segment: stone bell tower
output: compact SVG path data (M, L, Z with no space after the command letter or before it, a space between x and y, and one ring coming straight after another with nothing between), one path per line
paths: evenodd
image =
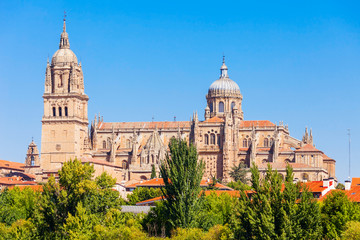
M68 33L66 31L66 23L64 17L63 31L61 34L59 48L52 57L51 63L47 63L45 78L45 91L43 96L44 102L44 114L42 120L41 155L40 167L45 171L57 169L61 167L63 162L76 157L80 158L84 150L84 141L88 135L88 112L87 114L88 97L84 92L84 83L81 63L78 63L76 55L70 48Z

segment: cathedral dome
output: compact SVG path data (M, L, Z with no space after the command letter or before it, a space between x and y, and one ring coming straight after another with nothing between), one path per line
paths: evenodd
M209 88L209 94L214 93L222 93L226 94L227 93L240 94L240 89L237 83L229 78L228 73L227 74L228 69L226 65L225 66L225 62L223 59L223 65L221 66L220 73L220 78L212 83L210 87Z
M51 61L52 65L62 64L69 63L73 63L77 64L77 58L74 52L70 49L66 48L61 48L63 49L58 49L53 56Z
M66 31L66 27L65 18L64 20L63 31L60 38L59 50L57 50L53 56L51 61L52 65L59 65L70 64L74 63L77 64L77 58L73 51L70 48L70 46L68 34Z

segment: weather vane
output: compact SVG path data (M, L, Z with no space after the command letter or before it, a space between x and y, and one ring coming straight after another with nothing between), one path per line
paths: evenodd
M66 11L64 11L64 21L66 21L66 15L67 17L66 12Z

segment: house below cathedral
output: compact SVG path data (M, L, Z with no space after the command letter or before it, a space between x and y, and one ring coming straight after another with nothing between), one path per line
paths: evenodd
M198 114L194 113L190 121L146 122L105 122L101 116L96 116L89 126L87 109L89 97L84 93L84 81L82 67L74 53L70 48L69 39L64 19L63 31L61 34L59 48L47 64L45 73L44 114L42 120L41 155L39 156L36 145L29 146L25 171L36 175L38 181L46 181L50 175L56 174L66 160L77 158L94 165L96 177L106 171L120 182L149 179L153 165L158 169L159 165L166 155L170 138L180 138L194 144L198 150L199 158L204 160L206 165L204 178L215 177L225 182L231 181L229 174L232 168L242 163L247 167L256 164L261 172L265 173L268 163L283 176L288 163L293 167L295 178L310 181L319 181L331 177L335 178L335 160L328 157L321 151L315 148L311 131L306 131L302 140L290 136L288 126L281 123L277 125L267 120L245 120L242 108L242 96L238 84L229 78L228 69L223 58L219 78L210 85L206 98L207 104L204 113L204 119L200 120Z

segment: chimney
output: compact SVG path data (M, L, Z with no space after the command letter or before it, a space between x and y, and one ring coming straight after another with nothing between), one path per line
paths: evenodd
M350 190L351 186L351 181L350 180L346 180L345 183L345 190Z
M329 187L329 179L323 179L323 187L327 187L325 188Z

